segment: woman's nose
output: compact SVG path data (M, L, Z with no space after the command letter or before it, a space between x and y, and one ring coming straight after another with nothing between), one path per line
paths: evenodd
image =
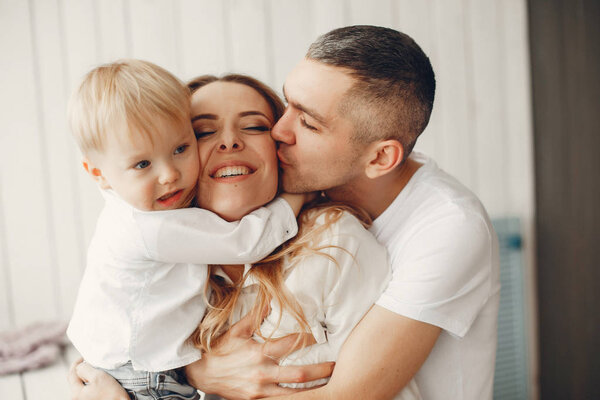
M233 129L228 129L222 133L220 140L221 139L218 147L220 151L230 152L233 151L241 151L244 147L244 142L241 134Z

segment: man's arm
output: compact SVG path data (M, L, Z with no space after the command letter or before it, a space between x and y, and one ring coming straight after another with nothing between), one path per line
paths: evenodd
M439 327L402 316L375 305L354 330L343 346L330 381L327 385L313 390L277 397L277 399L303 400L316 399L391 399L409 382L425 361L433 347L441 331Z
M185 367L185 372L191 385L207 393L216 394L232 400L245 399L255 399L271 396L287 395L303 389L295 389L278 386L278 382L296 383L310 381L330 376L334 365L330 362L312 365L296 366L279 366L278 359L292 351L301 347L303 340L298 341L298 335L290 335L261 344L252 339L252 314L248 314L229 329L217 342L212 353L203 355L201 359ZM311 334L309 338L314 344L314 339Z

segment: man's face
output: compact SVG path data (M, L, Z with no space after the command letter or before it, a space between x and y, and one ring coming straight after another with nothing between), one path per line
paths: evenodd
M351 141L353 126L350 120L339 113L339 106L348 90L352 87L355 80L342 69L306 59L299 63L289 75L284 86L284 95L288 104L286 111L273 128L272 136L278 143L278 155L282 172L283 189L288 192L297 193L327 189L330 195L338 189L344 191L355 179L363 174L360 159L360 147Z

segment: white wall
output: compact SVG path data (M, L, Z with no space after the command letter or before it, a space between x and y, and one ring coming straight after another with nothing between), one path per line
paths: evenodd
M441 166L457 177L478 194L492 216L515 215L524 219L529 285L532 285L533 168L526 0L221 0L104 0L0 0L0 330L42 319L69 318L83 266L86 249L102 202L90 179L83 175L77 152L67 130L65 114L67 98L84 73L97 64L123 57L143 58L160 64L184 79L205 73L246 72L280 89L287 74L318 35L336 27L351 24L377 24L399 29L413 36L431 58L438 78L438 91L432 121L416 147L435 157Z

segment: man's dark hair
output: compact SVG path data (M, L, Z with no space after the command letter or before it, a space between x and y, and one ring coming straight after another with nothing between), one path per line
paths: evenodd
M348 91L340 107L341 112L353 120L355 128L354 140L365 143L380 139L396 139L403 145L405 159L412 149L418 137L428 124L433 105L435 90L435 76L429 59L412 38L405 34L392 29L374 26L359 25L339 28L320 36L309 48L306 57L325 64L346 69L349 74L356 79L356 83Z

